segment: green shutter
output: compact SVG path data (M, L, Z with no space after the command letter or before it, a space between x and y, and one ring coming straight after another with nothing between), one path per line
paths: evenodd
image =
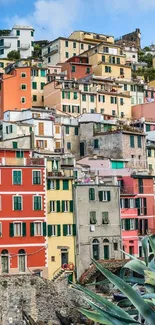
M30 224L30 235L31 237L34 236L34 223L32 221Z
M143 199L144 209L144 215L147 215L147 202L146 198Z
M136 217L135 222L135 228L137 231L138 227L138 219Z
M67 180L63 180L63 190L69 190L69 181Z
M65 201L62 201L62 212L66 211L65 210Z
M75 135L79 136L78 135L78 127L75 127Z
M52 225L48 225L48 237L51 237L52 235Z
M68 99L70 99L70 92L68 92Z
M43 236L46 236L46 222L44 222L42 223L43 231Z
M80 106L78 106L78 113L80 113Z
M130 147L132 147L133 149L134 145L134 136L132 135L130 135Z
M93 200L94 202L95 198L95 189L93 188L89 188L89 200L92 201Z
M107 191L107 201L110 201L111 199L110 191Z
M49 178L47 181L47 190L50 190L50 186L51 182Z
M25 237L26 237L26 223L22 223L22 236Z
M57 225L57 236L61 236L61 229L60 225Z
M63 90L62 92L62 99L66 98L65 97L65 94Z
M74 113L74 106L72 106L72 113Z
M136 198L135 201L136 208L140 208L140 199L138 198Z
M74 200L70 201L70 212L73 212L73 201Z
M63 225L63 236L67 236L67 225Z
M73 236L76 236L76 224L73 224L72 226L72 230Z
M139 136L137 137L138 141L138 148L141 148L142 147L141 142L141 136Z
M56 201L57 207L57 212L60 212L60 201Z
M99 201L103 201L103 191L99 191L98 193L99 197Z
M14 224L12 223L10 223L10 237L14 237Z
M125 219L125 230L130 230L130 219Z
M56 190L60 190L60 181L58 180L56 180Z

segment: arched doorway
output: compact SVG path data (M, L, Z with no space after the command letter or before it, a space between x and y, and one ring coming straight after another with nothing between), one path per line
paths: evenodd
M25 250L22 249L18 251L18 264L19 272L25 272L26 270L26 255Z
M110 258L109 245L109 240L108 239L104 239L103 242L103 256L105 260L108 260Z
M2 273L9 273L9 258L8 251L6 250L2 250L1 253L1 263Z
M99 257L100 254L99 249L100 251L100 246L99 248L100 243L99 243L98 239L94 239L92 242L92 247L93 255L93 259L98 260L99 260L100 256Z

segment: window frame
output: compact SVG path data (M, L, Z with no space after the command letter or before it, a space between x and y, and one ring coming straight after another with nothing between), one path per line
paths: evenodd
M32 170L32 185L41 185L42 183L42 176L41 178L42 175L41 170ZM40 183L34 183L34 174L35 172L39 172L40 174ZM38 177L37 176L37 178L38 178Z
M57 211L57 201L55 200L50 200L50 213L56 213ZM51 201L52 203L52 210L51 207ZM53 210L53 208L54 208L54 209Z
M23 233L22 229L23 230L22 228L23 222L18 221L14 221L16 222L13 222L13 225L14 237L22 237L23 235L22 231ZM20 225L20 234L17 234L17 231L15 234L15 227L16 225Z
M43 206L42 199L42 195L33 195L33 211L42 211L42 204ZM34 204L35 197L40 197L41 199L41 209L35 209Z
M67 232L66 236L72 236L73 234L73 232L72 227L73 229L72 225L73 224L67 224Z
M34 236L41 237L39 236L43 236L43 227L42 223L44 222L41 221L35 221L33 222L34 226ZM40 224L41 226L41 228L40 231L41 229L40 234L36 234L36 225L37 225Z
M13 211L22 211L23 209L23 196L21 195L13 195L12 198ZM21 198L21 209L15 209L15 203L14 198L18 198L16 197ZM18 202L18 204L19 204L19 203Z
M12 185L17 185L15 186L22 185L23 185L22 178L23 178L22 175L23 177L22 173L22 169L13 169L12 172ZM14 183L14 172L20 172L21 174L21 183Z

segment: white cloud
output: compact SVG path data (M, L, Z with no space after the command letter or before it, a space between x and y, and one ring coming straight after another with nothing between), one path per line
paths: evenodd
M36 39L46 39L51 40L59 36L67 36L71 33L74 28L74 26L77 21L79 16L83 9L83 0L37 0L34 4L34 12L30 15L22 17L15 16L7 19L7 24L11 27L15 24L21 24L32 25L36 30Z

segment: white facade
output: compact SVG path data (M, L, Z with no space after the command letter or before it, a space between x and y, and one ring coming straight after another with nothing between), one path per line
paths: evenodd
M124 50L124 52L126 56L126 61L129 61L133 63L138 62L138 49L134 47L125 47Z
M34 35L34 31L33 27L29 26L23 26L15 25L12 29L10 35L8 36L1 36L0 39L0 58L7 58L7 56L9 52L15 50L20 52L20 57L22 58L26 58L30 56L32 56L33 49Z

